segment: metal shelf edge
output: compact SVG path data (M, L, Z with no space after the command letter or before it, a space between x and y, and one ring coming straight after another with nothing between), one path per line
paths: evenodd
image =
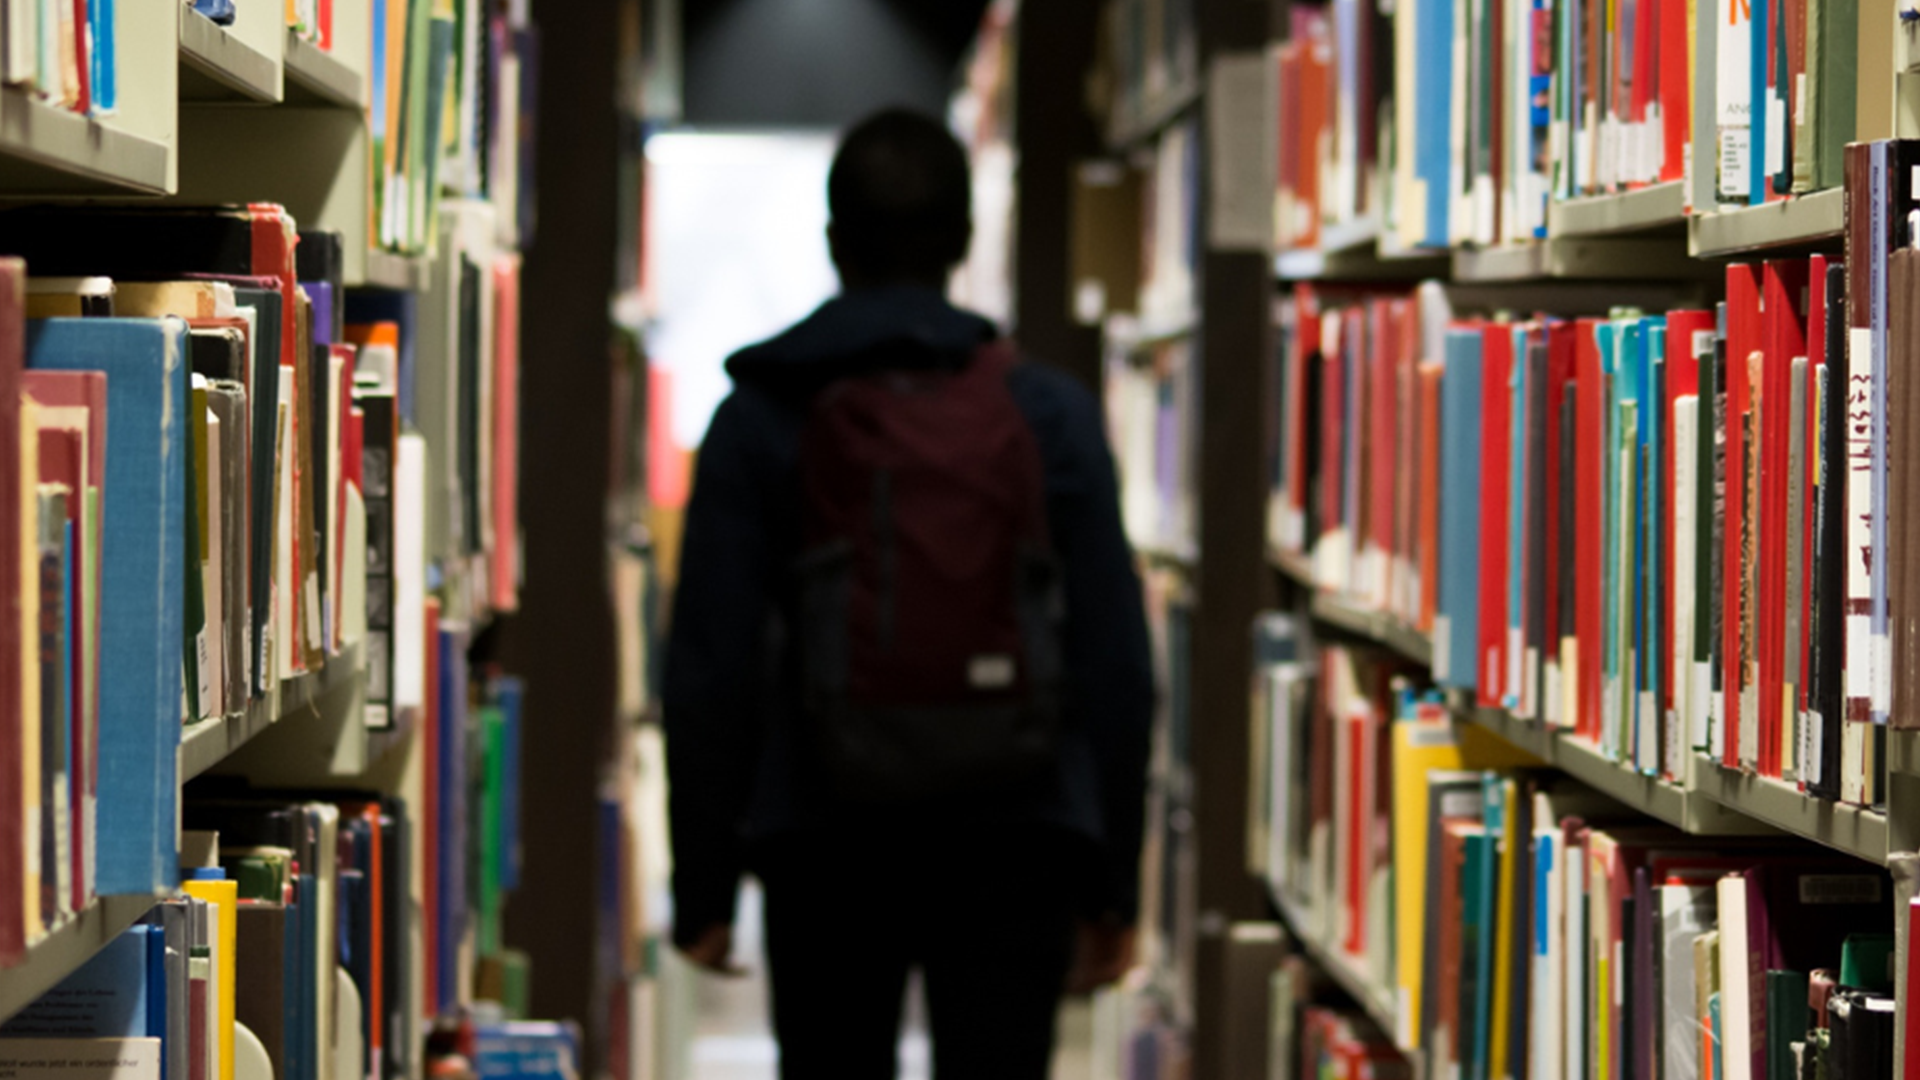
M1871 809L1815 798L1772 778L1725 769L1707 754L1695 753L1694 790L1706 798L1775 828L1883 866L1888 858L1888 822L1886 816Z
M98 897L95 903L30 947L23 959L15 966L0 969L0 1022L10 1017L45 993L144 915L156 901L152 896L135 895Z
M230 91L231 97L266 104L278 103L283 97L282 71L280 65L192 8L182 8L180 55L182 62Z

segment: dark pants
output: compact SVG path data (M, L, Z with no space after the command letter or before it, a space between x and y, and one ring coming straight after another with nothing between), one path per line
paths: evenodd
M922 971L937 1080L1045 1080L1049 1072L1056 1013L1073 948L1075 854L1072 840L1047 829L963 835L900 831L890 835L793 837L765 846L756 861L763 886L773 1019L784 1080L883 1080L894 1077L904 995L911 969Z

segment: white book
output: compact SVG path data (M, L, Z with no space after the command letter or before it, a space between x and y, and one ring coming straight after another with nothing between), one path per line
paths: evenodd
M1661 959L1662 997L1659 1074L1662 1080L1701 1080L1700 1041L1700 1019L1696 1013L1693 939L1714 926L1716 909L1716 887L1710 882L1683 884L1664 884L1658 887Z
M1530 976L1531 1001L1528 1014L1530 1063L1528 1072L1529 1080L1558 1080L1563 1075L1560 1045L1563 989L1564 945L1562 918L1565 906L1564 868L1561 831L1542 817L1548 802L1542 794L1535 795L1534 832L1536 875L1535 887L1544 904L1546 928L1533 936L1533 954Z
M1570 1078L1585 1077L1587 1068L1586 1033L1588 1025L1586 999L1589 990L1586 964L1588 944L1586 894L1587 864L1583 847L1568 847L1562 856L1565 866L1562 944L1564 961L1563 998L1564 1076Z
M403 712L425 705L425 660L427 448L424 436L409 431L399 436L393 480L395 519L394 554L395 610L393 614L395 669L393 673L394 707Z
M1752 1051L1747 906L1747 879L1742 875L1730 874L1720 878L1717 885L1718 929L1720 934L1721 1068L1720 1080L1765 1080L1751 1076Z
M203 638L206 643L206 669L200 675L210 688L206 704L208 716L219 716L239 709L239 703L226 702L227 675L225 641L226 598L224 589L225 551L221 526L224 504L221 478L224 474L225 450L221 425L217 415L210 409L206 412L207 480L207 526L204 541L209 555L202 566L202 580L205 593L206 628Z
M295 646L294 620L296 580L293 554L294 512L293 432L294 370L282 366L278 388L278 413L275 457L276 486L274 495L275 519L273 593L273 670L269 685L275 685L294 674Z
M324 557L329 586L325 612L324 640L326 651L330 654L338 651L341 643L341 605L343 590L341 555L343 538L342 505L336 493L344 486L342 448L342 412L351 407L351 401L343 399L341 388L346 374L344 357L333 353L329 358L327 376L328 418L326 438L328 477L332 488L323 497L327 541Z
M1682 774L1685 755L1691 747L1705 743L1692 735L1701 730L1704 718L1696 714L1693 653L1697 589L1695 562L1697 554L1698 441L1698 396L1689 395L1676 398L1673 409L1674 510L1669 523L1671 529L1673 617L1671 634L1673 722L1669 724L1668 769L1675 775Z

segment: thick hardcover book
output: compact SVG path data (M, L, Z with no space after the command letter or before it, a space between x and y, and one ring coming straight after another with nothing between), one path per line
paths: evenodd
M75 551L77 597L73 618L74 666L71 697L74 713L70 822L73 829L73 910L82 910L94 895L95 860L93 848L97 804L100 659L98 636L101 611L101 516L106 467L107 379L101 372L29 371L21 375L21 385L36 404L36 414L43 429L51 427L84 434L81 494L72 511L79 523Z
M52 370L98 370L108 373L106 504L103 514L100 652L115 663L115 677L101 681L99 733L98 891L103 894L152 892L171 887L177 875L174 841L179 704L182 692L182 597L185 566L184 536L186 403L188 396L185 324L177 320L55 319L33 325L28 338L29 366Z
M1724 463L1724 510L1720 558L1723 568L1721 601L1723 676L1722 689L1725 736L1722 764L1732 769L1755 760L1755 748L1744 741L1754 726L1744 722L1759 703L1747 684L1753 667L1749 664L1746 606L1749 602L1753 534L1747 517L1759 509L1749 506L1750 454L1747 444L1754 409L1753 360L1762 354L1761 269L1757 264L1733 264L1727 266L1727 343Z

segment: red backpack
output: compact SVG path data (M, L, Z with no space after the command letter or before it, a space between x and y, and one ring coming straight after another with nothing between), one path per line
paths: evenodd
M1034 434L1007 386L1017 359L1011 342L986 344L959 370L884 370L839 380L817 394L802 436L800 456L805 552L801 560L799 645L812 740L835 795L852 801L897 802L992 788L1035 776L1052 763L1061 720L1063 592L1047 524L1043 465Z

